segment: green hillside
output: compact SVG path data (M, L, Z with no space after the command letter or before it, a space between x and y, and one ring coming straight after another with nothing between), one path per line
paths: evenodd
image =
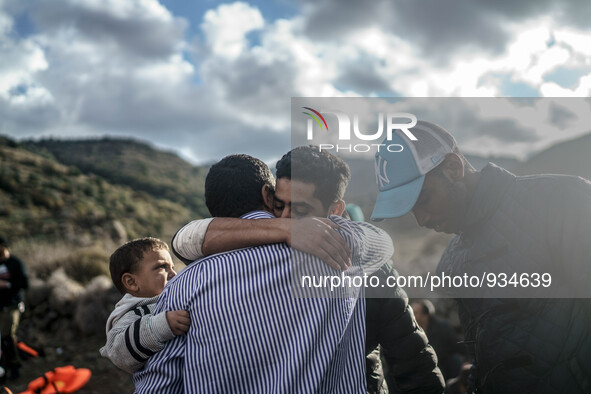
M159 151L145 144L130 140L50 141L18 143L0 135L0 235L9 238L11 252L24 262L30 281L26 297L27 310L22 316L18 337L47 355L26 361L22 379L10 382L16 393L24 390L28 382L57 365L74 364L92 369L95 387L108 387L111 392L129 392L133 387L129 378L106 359L99 356L98 350L104 343L104 329L107 318L120 298L109 277L109 256L122 243L134 238L149 236L157 237L169 243L173 234L182 225L205 211L203 201L204 169L193 167L173 154ZM185 266L175 261L177 272Z
M56 140L28 141L24 143L25 147L34 152L52 155L58 162L68 165L77 167L85 174L96 174L113 184L126 185L137 191L143 191L151 196L168 200L182 205L190 210L193 216L210 216L204 202L204 179L207 172L207 167L194 167L173 153L158 150L145 143L130 139L122 139L104 138L102 139L76 140Z
M93 239L120 242L139 236L167 234L192 217L192 212L184 205L164 198L163 193L149 193L148 188L132 187L121 184L115 185L99 174L86 174L76 166L61 163L56 158L66 154L69 149L55 150L61 152L54 157L34 152L7 138L0 137L0 233L14 241L26 240L38 242L49 242L59 240L71 245L91 244ZM122 184L126 175L130 178L128 164L121 163L113 152L108 155L101 151L105 145L100 143L93 157L105 156L105 160L111 160L125 169L118 176ZM85 154L68 142L63 142L71 149L69 155L73 157L81 157ZM142 162L139 152L135 157L135 162ZM143 177L138 175L136 184L141 184ZM52 140L51 145L56 147L61 143ZM88 162L93 159L87 154Z

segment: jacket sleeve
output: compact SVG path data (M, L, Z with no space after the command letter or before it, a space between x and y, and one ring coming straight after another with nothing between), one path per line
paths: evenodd
M396 386L395 390L402 393L442 393L445 386L443 377L437 365L437 357L433 348L428 344L428 340L423 330L418 326L406 295L400 288L388 289L391 293L390 298L381 298L377 324L377 341L381 344L383 355L389 367L390 382L395 381ZM378 275L397 275L395 270L382 269L377 272Z
M101 355L109 359L119 368L129 373L132 373L142 368L148 358L164 348L165 342L175 337L169 326L164 312L156 315L150 314L141 315L141 306L128 312L117 321L107 335L107 343L100 351Z
M186 264L188 264L204 256L202 249L203 244L207 230L213 218L208 218L206 219L194 220L178 230L176 234L173 237L171 244L172 250L176 257L178 258Z

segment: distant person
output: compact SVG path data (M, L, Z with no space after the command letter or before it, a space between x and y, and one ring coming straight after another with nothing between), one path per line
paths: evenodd
M278 242L213 255L191 263L170 282L161 295L156 311L164 311L173 308L188 308L193 320L200 324L193 324L186 335L169 341L164 349L149 360L144 369L133 375L137 393L233 393L365 393L364 356L364 303L358 301L363 289L337 288L332 296L304 298L294 296L293 268L305 267L327 277L341 273L314 257L290 248L283 242L283 231L276 234ZM212 166L205 180L206 204L212 215L216 217L244 218L247 224L268 221L272 216L275 181L271 172L262 161L247 155L230 155ZM387 261L393 252L391 240L384 231L368 231L376 240L362 244L362 230L337 217L331 217L338 230L326 229L344 239L351 252L351 271L360 272L361 260L369 253L378 261ZM320 295L327 295L327 289L319 289ZM248 235L258 235L252 228Z
M587 298L591 275L591 182L578 177L557 175L516 176L492 163L477 172L459 151L454 138L443 127L421 120L411 130L417 140L412 142L404 133L396 131L387 143L401 145L403 150L394 154L382 149L376 156L377 179L379 192L371 219L395 218L412 211L419 226L455 235L448 245L439 263L437 274L459 277L466 275L479 276L492 273L501 286L479 289L472 287L452 288L450 294L457 297L459 315L465 338L476 363L475 388L484 393L591 393L591 299L585 298L498 298L516 293L517 286L509 283L513 275L551 273L553 281L565 285L552 290L542 287L538 276L537 288L533 275L530 288L525 281L519 294L542 297L556 297L558 292ZM476 294L488 295L488 298L470 298ZM506 286L501 288L503 278L505 274Z
M202 253L213 253L247 246L252 234L257 234L256 242L271 242L281 231L281 222L290 219L290 226L295 226L306 220L324 220L328 217L350 228L355 228L361 235L362 245L365 250L361 264L365 274L379 276L383 284L388 276L397 274L390 264L390 259L385 261L372 251L374 244L383 244L382 249L386 250L386 244L379 239L384 236L391 242L388 234L368 223L347 221L330 215L343 215L345 206L343 198L350 176L349 167L342 159L325 151L319 152L318 147L300 146L285 154L276 164L277 181L273 204L274 213L279 218L253 224L247 220L219 218L199 220L189 223L176 234L172 242L173 251L182 259L189 261L202 257ZM405 293L398 287L366 288L366 340L365 353L366 357L367 393L386 393L388 389L380 360L380 348L389 365L391 385L402 392L442 393L444 381L438 368L433 348L429 346L424 332L416 325ZM294 232L292 242L307 238L309 231ZM362 214L357 206L356 218L363 220ZM334 233L330 228L326 230Z
M17 342L17 331L19 324L20 316L24 311L24 292L29 286L28 279L25 267L21 260L11 254L8 247L8 241L4 238L0 236L0 331L2 355L0 364L6 371L8 379L17 379L20 375L20 369L22 365L18 355L16 344Z
M411 304L416 320L426 333L430 344L435 350L438 360L438 365L443 375L446 380L457 377L460 371L462 364L462 350L458 344L459 340L453 327L449 322L435 315L435 308L431 301L424 299L419 300L413 300Z
M361 208L359 205L351 203L347 203L345 207L345 212L343 213L343 217L349 216L347 217L351 220L354 221L364 222L365 221L365 217Z
M148 237L131 241L119 247L110 257L110 269L112 280L116 287L124 296L118 303L108 319L106 327L107 344L99 350L102 356L108 358L117 366L127 372L132 373L142 368L147 359L164 348L165 343L176 336L186 334L190 325L190 316L186 310L173 310L154 315L153 311L159 296L167 282L176 275L168 246L159 239Z

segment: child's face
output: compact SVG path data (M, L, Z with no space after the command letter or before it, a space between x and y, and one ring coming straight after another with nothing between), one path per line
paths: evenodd
M138 286L137 297L153 297L159 295L162 291L168 280L176 275L170 253L165 250L153 250L145 253L142 259L139 263L139 268L135 274L135 281Z

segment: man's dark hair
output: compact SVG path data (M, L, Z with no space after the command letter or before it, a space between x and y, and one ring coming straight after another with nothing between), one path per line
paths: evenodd
M140 261L143 259L145 253L152 251L163 250L169 251L168 245L164 242L156 238L148 237L137 239L130 241L116 249L110 257L109 267L112 280L116 288L123 294L128 293L121 279L123 274L128 273L134 273L138 270Z
M245 154L228 155L211 167L205 181L205 194L206 204L212 216L217 217L239 217L249 212L265 208L261 190L266 184L272 194L275 184L274 177L266 164L260 160Z
M322 203L326 210L332 204L343 199L344 193L350 178L350 171L348 165L340 158L325 151L320 151L319 147L310 145L297 147L293 149L282 157L276 164L276 174L278 179L283 178L287 178L315 185L315 195Z

